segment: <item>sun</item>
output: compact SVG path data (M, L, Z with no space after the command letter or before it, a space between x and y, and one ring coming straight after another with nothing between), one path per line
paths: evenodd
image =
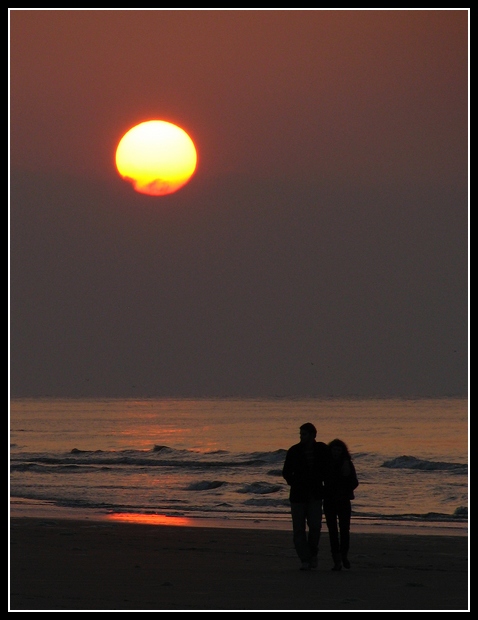
M161 120L150 120L136 125L123 135L117 147L115 158L117 170L122 178L126 181L131 182L137 192L154 196L160 196L174 193L186 184L190 179L195 171L197 163L197 154L195 146L192 140L184 130L172 123Z

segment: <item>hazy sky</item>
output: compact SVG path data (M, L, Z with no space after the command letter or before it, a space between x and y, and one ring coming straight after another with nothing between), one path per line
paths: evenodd
M10 387L12 396L425 396L466 395L468 388L468 106L469 10L10 10ZM156 197L138 194L116 174L114 155L119 139L133 125L148 119L170 120L186 130L197 145L199 165L191 181L174 195Z

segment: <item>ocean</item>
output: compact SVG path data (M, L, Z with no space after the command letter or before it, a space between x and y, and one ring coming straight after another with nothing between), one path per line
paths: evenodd
M352 527L413 526L418 531L468 533L468 452L469 448L468 401L463 398L427 399L233 399L13 399L10 404L10 516L88 516L122 521L181 524L214 523L230 526L290 528L288 486L280 475L287 448L299 441L299 425L311 421L318 430L317 440L327 442L337 437L347 442L360 480L353 505Z

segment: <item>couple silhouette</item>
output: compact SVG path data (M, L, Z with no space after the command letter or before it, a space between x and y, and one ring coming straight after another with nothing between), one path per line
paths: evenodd
M282 472L284 478L290 487L289 500L290 500L294 546L301 563L300 570L310 570L318 567L318 549L322 526L322 518L325 514L333 563L332 570L350 569L351 565L348 557L350 545L351 500L354 499L354 491L359 484L354 464L347 446L343 441L337 438L327 444L316 440L317 432L316 427L309 422L300 426L300 442L288 448Z

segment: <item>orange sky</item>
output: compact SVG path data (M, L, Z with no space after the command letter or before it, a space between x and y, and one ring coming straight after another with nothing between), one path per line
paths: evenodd
M462 175L466 167L468 16L467 10L446 11L314 11L123 11L119 10L55 11L14 11L10 11L11 73L11 164L35 169L60 170L104 178L113 173L112 154L121 135L136 122L158 117L181 124L200 146L203 173L214 176L229 172L274 178L277 174L307 179L312 176L399 179L435 179L444 175Z

